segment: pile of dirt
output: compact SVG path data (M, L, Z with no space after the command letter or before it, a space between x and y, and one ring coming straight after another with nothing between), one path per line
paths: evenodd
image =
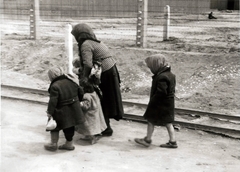
M238 108L240 91L239 90L239 65L240 67L239 57L237 53L226 54L222 55L207 54L166 52L162 51L157 52L153 50L148 50L132 48L115 48L111 47L110 49L113 55L116 59L122 82L123 98L132 98L138 95L148 97L151 84L151 72L146 66L144 60L149 55L160 53L165 54L168 58L172 68L173 73L175 73L177 78L176 97L176 105L182 107L212 111L218 111L234 115L239 114ZM33 41L29 40L9 40L2 42L2 71L11 71L27 75L23 77L32 77L31 80L37 79L46 83L45 86L49 83L46 72L51 66L56 65L64 67L67 72L68 60L65 54L65 48L64 44L58 44L57 42L46 40ZM77 57L77 48L75 44L74 49L74 56ZM11 80L16 80L17 78L11 75ZM5 76L2 75L2 83L4 83ZM28 85L28 82L23 85Z

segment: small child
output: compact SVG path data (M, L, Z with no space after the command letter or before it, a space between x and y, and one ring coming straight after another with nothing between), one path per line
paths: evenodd
M135 138L135 142L144 146L149 147L152 141L151 138L154 130L154 126L166 126L169 136L169 142L165 144L160 145L160 147L169 148L177 148L177 141L176 143L174 128L172 124L174 120L174 110L175 106L174 97L175 92L176 80L175 75L171 71L170 67L166 61L166 57L160 54L149 56L145 61L148 67L154 75L153 75L152 79L152 83L150 95L150 99L146 110L144 114L144 118L147 119L148 123L147 132L147 136L143 138Z
M88 70L90 70L89 79L90 77L94 85L99 85L101 82L101 77L102 69L100 60L94 60L93 63L93 65L91 69ZM77 59L74 59L72 63L73 65L73 74L74 72L77 76L78 74L79 79L83 78L84 74L83 75L84 70L81 66L81 62L79 58L75 58Z
M79 87L78 83L74 77L68 74L64 74L62 69L59 67L53 67L48 71L48 75L51 82L48 91L50 95L47 110L47 114L48 118L53 118L56 122L57 125L56 128L50 131L51 139L50 143L44 145L45 149L51 151L55 151L58 149L70 150L74 150L75 148L73 144L73 138L75 130L75 125L81 124L85 121L82 110L79 103L82 99L83 95L83 91L81 87ZM65 144L61 145L58 148L59 132L62 129L66 140Z
M83 99L80 103L80 105L83 111L86 120L85 123L80 125L76 126L76 131L81 134L85 136L85 137L81 139L86 140L90 140L91 145L96 143L98 139L97 135L98 135L107 128L103 114L101 106L100 99L95 90L91 80L90 78L87 82L83 82L82 85L84 90L84 94Z

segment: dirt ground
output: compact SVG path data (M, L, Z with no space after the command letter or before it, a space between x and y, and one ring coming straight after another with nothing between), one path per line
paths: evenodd
M172 172L210 172L214 171L221 172L234 172L239 169L240 153L239 140L222 137L217 135L213 135L205 132L185 129L180 130L180 132L176 132L179 148L175 149L168 149L160 148L159 145L168 141L167 130L163 127L157 127L154 132L152 145L148 148L136 145L133 139L137 137L143 137L146 133L146 124L122 120L118 122L114 120L111 121L114 131L113 136L101 138L96 144L92 145L85 141L79 141L80 135L76 134L74 137L75 151L64 151L58 150L55 152L51 152L44 150L43 145L49 142L50 138L49 133L44 130L46 121L46 117L45 112L46 108L44 105L30 104L25 102L2 99L1 104L1 114L2 118L1 123L1 172L96 172L121 172L125 171L138 172L157 172L161 171ZM63 144L65 140L62 131L60 134L59 144Z
M199 16L199 20L192 20L192 15L183 16L185 20L176 18L171 20L172 24L169 41L163 41L159 36L163 28L158 26L160 19L149 19L147 43L147 48L136 48L135 44L136 24L136 19L113 19L85 20L79 21L88 23L94 30L98 38L108 45L111 52L117 61L117 64L122 82L123 97L132 99L140 97L145 102L147 102L151 83L151 73L144 63L144 59L150 55L160 53L167 56L177 79L176 96L176 106L181 107L207 111L211 111L233 115L240 115L239 105L240 103L239 77L240 73L239 68L240 64L239 55L240 51L239 44L239 22L239 12L235 11L229 15L223 12L213 12L220 20L213 21L203 20L207 17L205 15ZM49 83L46 73L49 68L54 65L58 65L64 67L67 72L68 60L66 56L65 39L67 22L52 22L42 21L40 24L41 28L39 31L40 39L36 41L28 40L29 32L28 23L23 21L11 21L6 20L1 26L1 34L2 38L1 49L1 83L8 83L14 80L17 85L19 81L26 86L32 87L26 82L21 82L22 77L18 78L11 74L13 72L19 73L29 80L34 80L39 88L47 89ZM78 56L78 48L74 39L74 58ZM71 24L75 25L78 21L72 21Z
M144 137L146 132L146 125L132 122L123 121L117 122L112 120L114 135L109 138L103 138L95 145L89 145L78 140L78 135L74 138L76 150L72 152L58 151L54 153L48 152L43 149L43 144L49 141L49 135L44 130L46 119L44 106L6 100L1 99L1 150L2 154L1 161L1 171L6 172L17 171L21 172L42 171L85 171L89 172L102 171L128 171L141 172L150 171L189 172L193 171L200 172L216 171L221 172L231 172L239 170L240 155L239 140L227 138L199 131L183 129L176 133L179 146L176 150L161 149L157 146L168 140L165 128L156 128L153 145L147 149L136 145L132 140L136 137ZM135 19L93 20L86 20L94 29L98 38L105 42L116 59L122 82L123 98L140 102L147 102L151 83L151 74L144 64L144 59L151 54L161 53L167 55L177 79L176 96L176 107L188 108L239 116L240 93L239 80L240 70L239 49L239 22L230 22L239 20L239 16L234 19L220 12L215 13L219 19L229 20L229 22L191 21L187 23L178 23L176 24L187 24L174 27L170 40L166 42L158 40L154 37L155 32L149 32L148 47L144 49L135 47L134 39L128 39L135 30ZM49 85L46 73L48 68L54 65L63 66L67 71L67 64L66 51L64 43L66 22L41 22L42 27L40 31L41 39L36 41L28 39L28 25L22 21L5 21L1 26L1 83L6 84L36 88L47 89ZM159 30L159 26L149 25L150 30ZM77 57L77 47L74 43L74 57ZM65 142L61 136L60 143ZM172 23L180 22L173 19Z

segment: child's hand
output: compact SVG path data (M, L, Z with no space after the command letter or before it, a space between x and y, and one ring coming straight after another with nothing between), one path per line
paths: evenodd
M81 103L80 101L80 107L84 106L83 105L82 101Z
M47 117L50 118L52 117L52 115L48 113L47 112Z
M77 68L73 67L72 72L76 74L79 74L79 68Z

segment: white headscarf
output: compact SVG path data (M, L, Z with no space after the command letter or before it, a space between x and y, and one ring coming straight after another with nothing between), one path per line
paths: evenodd
M54 67L50 68L48 72L48 76L50 80L51 81L52 81L56 78L62 75L63 75L63 71L61 67Z
M160 72L164 71L168 68L170 68L169 64L167 63L166 58L164 55L160 54L155 54L157 55L153 55L146 58L145 61L147 65L150 69L153 74L156 74Z

